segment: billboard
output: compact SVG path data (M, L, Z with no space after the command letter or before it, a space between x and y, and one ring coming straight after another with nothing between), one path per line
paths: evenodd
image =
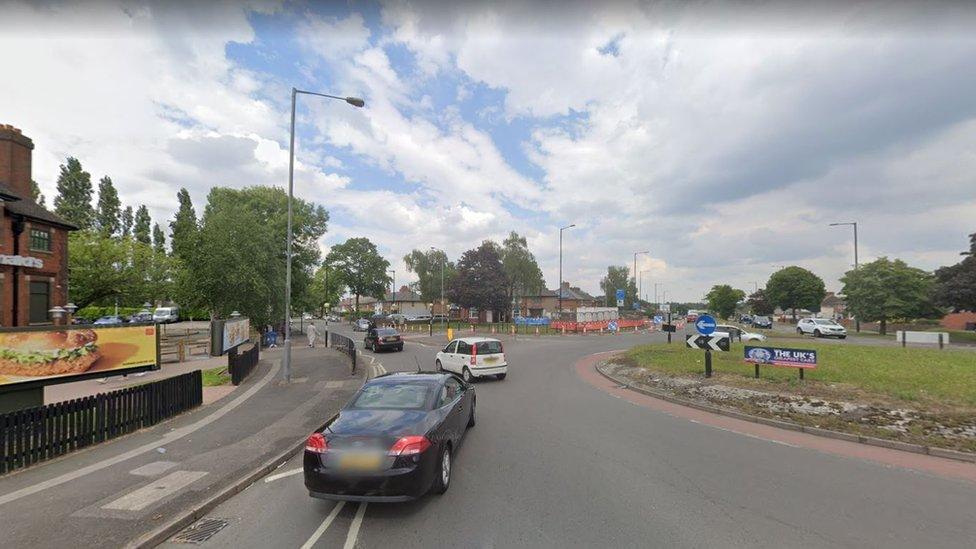
M817 354L815 350L808 350L768 347L748 346L744 346L744 358L746 362L769 365L800 368L816 368L817 362Z
M230 350L248 341L250 332L249 318L241 317L222 320L216 320L212 322L211 331L211 354L215 356L223 355Z
M87 327L73 326L52 326L40 328L16 328L0 330L0 389L6 388L45 385L75 381L82 379L157 369L159 364L159 335L155 325L139 324L140 325Z

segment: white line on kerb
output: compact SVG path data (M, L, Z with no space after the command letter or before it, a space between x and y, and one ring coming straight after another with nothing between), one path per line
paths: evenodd
M367 502L362 502L359 506L348 531L346 540L342 549L354 549L367 506Z
M301 547L301 549L310 549L322 536L332 523L346 502L340 501L334 507L328 516L324 520L311 536Z
M304 468L297 468L292 470L277 474L269 476L264 479L264 482L267 483L283 478L298 474L303 472Z

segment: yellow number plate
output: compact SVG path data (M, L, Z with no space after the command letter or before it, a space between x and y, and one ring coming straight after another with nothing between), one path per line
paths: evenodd
M498 361L498 358L496 357L487 357L485 360L485 362L490 364Z
M340 456L338 463L339 468L345 470L374 470L379 469L382 464L383 455L378 453L350 453Z

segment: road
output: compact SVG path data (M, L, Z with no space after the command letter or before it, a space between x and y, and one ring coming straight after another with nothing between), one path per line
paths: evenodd
M858 445L769 428L752 432L730 420L720 421L682 411L688 408L655 404L652 399L593 380L587 356L656 339L662 335L522 337L505 345L511 369L507 380L478 382L478 423L467 434L457 456L450 492L407 504L340 504L308 498L302 482L300 456L213 510L208 517L227 520L230 524L211 538L203 547L595 547L972 547L976 534L976 488L974 466ZM404 352L373 355L387 371L405 371L432 364L436 348L408 341Z

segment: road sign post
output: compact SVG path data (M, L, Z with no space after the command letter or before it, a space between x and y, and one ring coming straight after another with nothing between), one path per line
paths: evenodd
M710 349L705 349L705 377L708 378L712 377L712 360L711 353Z
M705 377L709 378L713 375L711 350L729 351L730 347L730 338L728 334L722 333L715 334L716 324L715 319L709 315L701 315L696 322L695 325L698 335L693 335L687 336L686 341L687 346L691 348L702 349L705 351Z

